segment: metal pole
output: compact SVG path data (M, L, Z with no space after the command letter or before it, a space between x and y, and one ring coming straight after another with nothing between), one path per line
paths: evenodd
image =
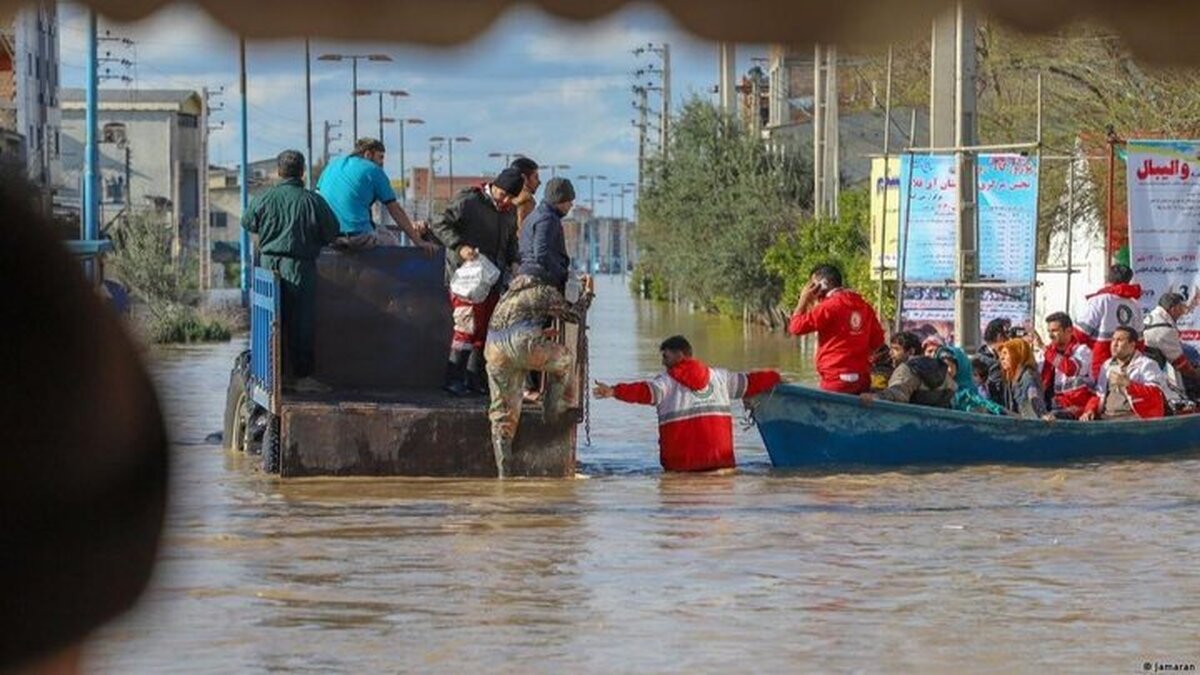
M400 175L403 193L401 201L403 206L407 207L407 203L408 183L406 171L405 156L405 141L404 126L405 120L401 117L398 122L399 128Z
M671 97L671 77L670 44L663 44L662 51L663 66L662 87L662 123L661 128L662 150L662 156L665 160L668 156Z
M314 174L312 106L311 65L311 57L310 40L306 37L305 42L305 78L306 100L306 121L307 156L306 186L312 190L314 183Z
M97 131L99 94L98 89L98 51L97 18L94 10L89 10L88 18L87 39L85 138L85 157L83 194L84 240L93 241L99 238L98 145Z
M824 217L825 208L824 189L824 173L825 169L823 144L825 127L823 110L826 91L823 85L823 54L820 45L814 45L814 73L812 101L813 149L813 217L818 220Z
M379 131L379 138L380 142L383 142L384 136L384 130L383 121L384 115L382 99L383 95L382 90L378 92Z
M1113 221L1115 210L1115 191L1116 181L1115 177L1116 157L1116 143L1110 134L1109 142L1108 173L1108 184L1106 230L1106 265L1111 264L1115 253L1114 240L1115 230Z
M1072 277L1074 273L1073 266L1073 238L1075 223L1075 185L1076 159L1072 156L1068 172L1068 219L1066 273L1066 287L1065 310L1069 315L1072 297L1071 293Z
M427 194L428 198L427 213L428 220L432 220L433 205L435 196L435 191L434 184L435 180L434 161L434 147L431 142L429 150L429 164Z
M453 149L453 137L447 137L448 149L448 166L449 188L450 198L453 198L455 194L454 189Z
M880 227L879 277L877 309L880 314L883 310L885 287L885 260L888 196L889 188L888 183L890 164L890 152L891 102L893 63L893 48L889 44L886 69L885 99L884 142L884 161L882 207Z
M1037 73L1037 98L1036 109L1037 113L1036 128L1037 147L1036 154L1037 160L1036 183L1039 187L1039 193L1035 203L1035 222L1034 263L1034 278L1030 282L1030 318L1033 322L1036 316L1037 300L1036 262L1037 250L1037 225L1040 221L1040 190L1042 170L1043 120L1043 79L1042 72ZM1070 276L1068 272L1068 280Z
M239 39L239 60L240 72L239 76L241 107L241 163L239 173L241 215L245 216L249 209L248 174L248 107L246 57L245 37ZM249 231L242 227L240 234L241 293L243 307L249 307L249 302L252 258Z
M358 123L358 99L357 68L358 58L351 55L352 67L352 134L351 145L352 147L357 143L358 137L357 125Z
M902 316L903 310L908 243L909 239L909 220L911 212L913 155L910 153L902 156L901 173L904 174L904 161L908 161L908 182L906 190L906 200L903 217L900 221L900 230L899 255L897 277L897 308L894 320L895 332L900 332L902 328Z

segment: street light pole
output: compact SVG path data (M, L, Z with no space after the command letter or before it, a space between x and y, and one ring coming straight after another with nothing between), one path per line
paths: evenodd
M321 61L328 61L339 62L349 59L352 63L352 128L353 142L357 142L358 136L358 90L357 66L360 59L377 62L390 62L394 60L388 55L376 53L377 54L323 54L317 58Z
M601 175L580 175L577 179L590 181L589 200L589 207L594 218L595 215L595 179L607 180L607 176Z
M405 147L405 138L404 127L405 123L412 124L424 124L424 120L417 118L401 118L398 120L399 130L401 179L404 191L406 201L407 197L408 185L406 170Z

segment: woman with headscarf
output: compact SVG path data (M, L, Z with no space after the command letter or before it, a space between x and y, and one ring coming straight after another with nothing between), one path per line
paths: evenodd
M999 355L1004 379L1005 407L1023 418L1032 419L1040 419L1047 413L1043 390L1032 348L1028 342L1021 338L1012 338L1002 344Z
M1006 409L981 395L973 379L973 371L970 359L962 350L956 347L942 346L937 348L935 358L946 364L949 376L955 381L956 391L951 406L955 410L985 414L1000 415L1006 414Z

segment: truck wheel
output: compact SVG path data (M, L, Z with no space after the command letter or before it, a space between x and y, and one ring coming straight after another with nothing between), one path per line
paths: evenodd
M245 412L246 402L246 393L242 392L229 415L228 427L226 436L227 444L227 449L237 452L245 452L246 448L247 424L247 416Z
M276 415L270 414L268 418L262 441L262 468L265 473L276 474L280 472L281 449L280 434L280 418Z

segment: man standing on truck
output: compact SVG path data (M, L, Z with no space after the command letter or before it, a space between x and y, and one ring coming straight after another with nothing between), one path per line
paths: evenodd
M372 138L357 139L353 154L332 158L321 173L317 188L335 214L340 224L340 235L336 245L343 248L356 249L401 245L398 236L385 227L377 226L372 222L371 207L376 202L381 203L393 220L409 237L413 245L423 247L428 253L437 249L435 245L422 239L423 230L414 225L397 201L397 197L383 168L386 149L382 142Z
M501 171L491 183L466 188L455 195L441 216L434 221L432 228L434 234L446 248L448 281L460 266L482 255L487 257L501 272L500 278L483 302L473 302L451 295L454 325L445 389L455 396L486 393L483 350L492 313L519 257L515 208L512 203L524 189L524 178L518 169L510 167Z
M335 215L322 196L304 188L305 157L298 150L284 150L277 158L278 183L254 199L242 221L243 227L258 236L259 265L279 273L281 284L281 312L284 377L299 386L310 388L317 386L311 379L315 364L314 346L317 272L316 259L322 247L331 243L338 235L339 224Z

